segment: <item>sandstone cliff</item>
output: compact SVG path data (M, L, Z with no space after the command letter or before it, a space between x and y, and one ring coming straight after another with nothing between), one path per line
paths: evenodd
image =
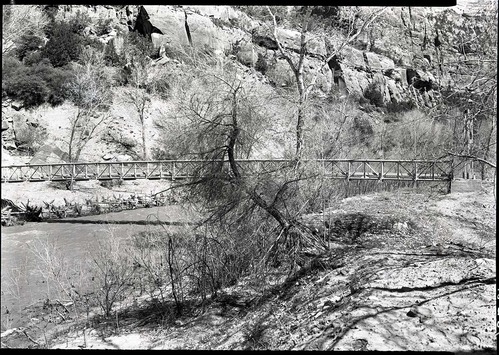
M487 50L478 39L483 39L489 25L490 15L486 6L460 2L459 6L448 8L388 8L370 30L365 32L354 42L343 47L340 54L323 66L328 46L336 45L343 40L341 31L334 32L334 37L316 34L308 44L304 69L306 77L322 65L314 92L315 97L348 96L362 99L368 90L375 90L381 94L382 104L410 102L417 107L430 108L439 103L441 90L452 84L454 88L471 80L478 67L483 66L483 59ZM204 50L212 62L237 61L244 78L272 87L294 89L294 79L288 64L281 56L267 26L238 9L230 6L189 6L145 5L151 23L162 31L162 35L153 33L152 39L161 56L152 63L157 67L167 67L180 74L190 71L181 60L169 57L172 51L185 51L190 46ZM85 12L96 21L100 18L110 19L110 32L97 35L94 26L89 26L86 30L87 35L104 43L113 40L118 51L122 51L123 37L127 32L130 22L136 14L136 6L102 6L60 5L56 15L63 18L77 11ZM3 147L10 150L18 148L19 143L16 132L39 124L40 118L43 122L56 120L58 108L45 109L44 113L36 112L27 112L17 103L4 100L2 109L9 129L3 132ZM124 135L126 140L133 142L137 135L136 129L128 124L132 121L125 110L117 113L122 104L115 101L114 118L115 128L110 128L108 135ZM285 49L296 55L300 48L300 33L295 29L279 27L278 35ZM100 159L99 150L114 149L105 145L86 153L86 158ZM464 56L469 64L465 69L451 64ZM149 136L154 143L154 124L149 127ZM56 132L49 128L48 136L57 141ZM160 114L152 113L152 123ZM186 22L189 28L190 41L186 30ZM265 73L258 70L263 64ZM474 33L474 40L470 39L470 33ZM157 106L169 104L158 102ZM373 11L370 7L362 11Z

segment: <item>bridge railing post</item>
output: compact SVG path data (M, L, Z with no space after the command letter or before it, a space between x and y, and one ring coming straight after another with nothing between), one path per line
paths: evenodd
M413 175L413 187L417 187L418 170L418 164L415 160L413 163Z

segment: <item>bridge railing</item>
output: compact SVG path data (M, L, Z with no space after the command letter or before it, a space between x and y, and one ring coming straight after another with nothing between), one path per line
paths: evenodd
M133 179L180 179L206 175L221 167L222 171L229 171L229 161L183 160L165 160L161 161L94 162L84 163L69 163L18 165L2 166L2 182L90 180ZM409 180L413 181L430 180L449 180L452 176L453 160L386 160L364 159L310 159L301 161L300 164L309 166L307 171L320 176L337 179ZM236 162L242 174L248 176L259 174L278 174L295 167L295 161L288 159L241 159Z

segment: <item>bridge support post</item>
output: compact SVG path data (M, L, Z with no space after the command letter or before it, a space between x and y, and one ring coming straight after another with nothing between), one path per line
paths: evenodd
M76 175L76 165L74 164L72 164L71 178L70 181L69 190L72 191L73 191L74 183Z

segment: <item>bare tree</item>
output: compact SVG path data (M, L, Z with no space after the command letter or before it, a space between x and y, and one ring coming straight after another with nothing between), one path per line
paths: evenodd
M493 159L496 151L497 115L497 27L488 27L488 23L496 23L498 16L497 2L487 0L479 9L480 13L475 16L464 17L462 22L457 23L444 12L436 14L433 18L435 31L440 35L440 53L446 53L446 58L441 54L439 66L442 72L442 78L451 77L453 81L440 89L441 104L436 107L441 115L454 116L454 146L452 150L458 154L479 157L485 161ZM466 167L465 176L474 176L473 161L469 161ZM482 163L481 178L485 178L485 169ZM459 114L451 114L458 109Z
M151 95L147 90L152 86L147 86L148 73L150 70L150 64L144 59L132 58L130 65L130 75L128 79L129 84L124 93L124 97L125 101L133 105L135 111L138 115L138 119L140 123L142 142L142 159L147 160L148 158L148 151L146 143L146 119L148 118L151 101Z
M197 152L197 156L208 162L196 172L197 179L187 184L191 192L190 196L205 206L206 218L205 223L216 223L226 229L232 227L235 234L256 215L263 220L273 221L277 237L268 252L270 256L280 243L287 243L288 251L299 252L304 245L324 248L322 242L304 225L299 220L300 212L308 202L298 194L298 185L315 176L307 173L304 168L298 174L292 161L286 161L262 170L255 170L237 161L250 149L252 141L258 137L258 127L262 127L266 116L262 98L255 94L240 80L226 74L225 76L207 75L203 78L204 86L187 98L182 114L190 121L191 145Z
M316 69L308 83L305 82L304 71L304 63L307 52L307 45L314 35L309 35L309 29L313 21L315 20L312 14L314 7L310 6L305 6L303 12L301 23L301 30L298 61L293 60L290 50L284 47L279 37L276 17L268 5L267 10L271 17L272 21L272 32L273 38L277 45L279 52L285 59L288 63L294 75L298 94L296 126L296 151L295 156L297 160L301 160L304 143L303 134L305 123L305 108L310 93L314 87L319 73L329 62L334 56L338 55L345 46L353 41L380 15L384 12L386 8L374 11L369 14L366 19L362 20L360 25L357 24L354 26L352 21L348 29L348 33L340 45L328 52L321 65ZM357 15L352 17L357 19Z
M22 35L27 34L36 35L40 37L44 37L43 31L50 21L47 15L43 13L40 7L36 5L3 5L2 18L2 54L4 55L15 48L15 44Z
M67 86L69 96L77 108L76 114L70 119L70 130L68 142L68 150L69 160L73 162L78 160L83 149L91 138L93 138L96 133L97 128L100 127L107 117L105 113L108 109L112 101L111 81L104 69L104 63L102 54L91 49L85 49L82 58L82 65L76 68L73 80Z

